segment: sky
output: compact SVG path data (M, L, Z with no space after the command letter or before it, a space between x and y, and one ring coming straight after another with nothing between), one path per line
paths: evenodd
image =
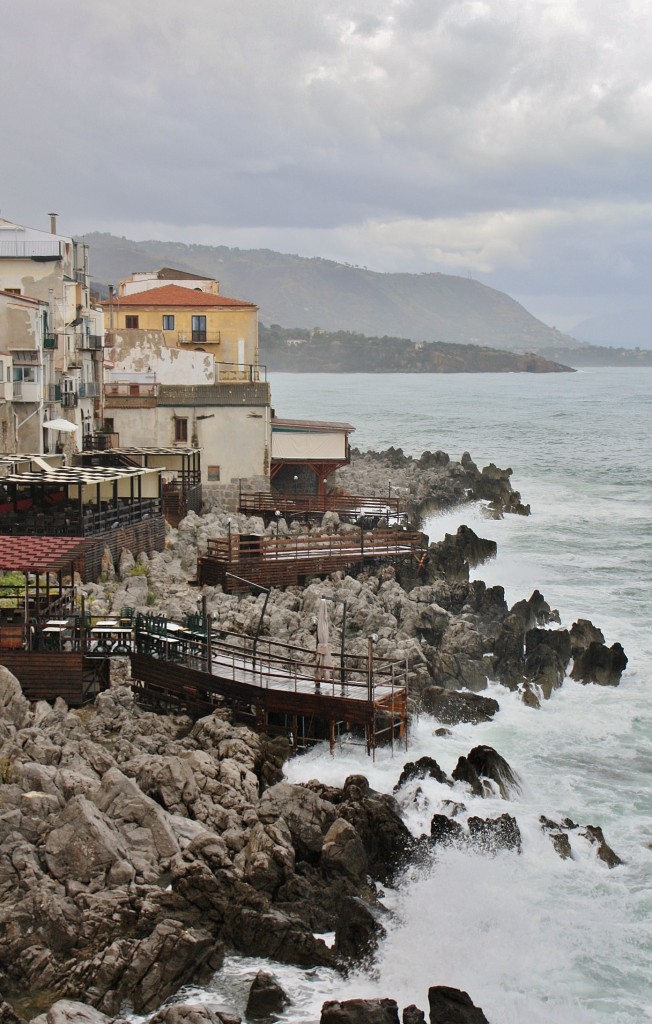
M52 210L64 235L105 230L137 240L149 238L280 251L328 258L381 271L442 272L471 277L510 294L548 324L567 331L586 318L652 308L649 274L652 252L652 4L645 0L208 0L19 0L3 20L0 48L0 217L47 230Z

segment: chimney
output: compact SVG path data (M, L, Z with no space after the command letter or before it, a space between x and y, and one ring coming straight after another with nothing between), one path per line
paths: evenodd
M53 213L49 213L50 221L50 231L54 236L57 232L57 223L56 219L58 215L57 213Z

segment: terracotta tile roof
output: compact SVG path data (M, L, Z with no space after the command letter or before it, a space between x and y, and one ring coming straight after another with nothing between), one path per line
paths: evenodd
M52 572L69 570L71 562L79 560L90 546L89 540L81 540L77 537L25 536L11 535L13 536L0 536L0 570L10 570L28 572Z
M161 287L130 294L113 301L113 308L138 308L157 307L166 308L183 307L196 308L211 307L242 308L257 309L255 304L221 295L214 295L176 285L166 285ZM110 304L104 301L103 306L107 310Z

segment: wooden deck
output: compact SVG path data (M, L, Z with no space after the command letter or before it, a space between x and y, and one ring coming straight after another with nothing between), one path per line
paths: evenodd
M266 524L278 518L277 514L289 521L294 519L313 520L323 516L328 511L336 512L342 520L356 522L361 519L379 520L383 519L402 524L407 521L407 505L404 500L390 497L361 496L334 494L317 494L270 492L251 492L241 491L239 499L238 511L244 514L262 517Z
M313 576L324 576L341 569L347 571L380 562L394 564L411 563L418 569L423 567L427 556L428 538L421 532L392 529L379 529L357 533L280 536L231 535L226 538L209 539L206 554L199 557L197 573L199 585L221 585L225 592L247 589L246 580L261 587L296 585Z
M255 637L212 630L210 619L200 615L189 616L185 623L174 623L158 615L138 616L131 630L118 625L93 626L88 633L88 646L84 632L61 643L68 631L58 631L59 643L48 650L0 650L0 662L16 675L28 699L53 701L58 695L74 708L88 702L109 685L111 656L130 656L133 688L140 702L162 711L182 711L199 718L227 704L237 715L260 730L287 735L295 749L328 738L332 749L339 734L354 730L372 754L379 740L407 744L408 706L407 663L374 657L373 643L369 639L366 656L345 654L332 655L328 666L320 665L315 650L294 647L267 637ZM80 643L83 650L69 649Z

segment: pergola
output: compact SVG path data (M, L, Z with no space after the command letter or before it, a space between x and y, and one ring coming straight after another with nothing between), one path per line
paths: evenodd
M80 569L90 542L74 537L52 536L0 536L0 573L20 573L25 577L20 589L16 583L10 584L11 594L3 584L0 576L0 597L16 599L16 606L2 611L6 622L9 616L5 613L12 611L11 619L17 617L27 622L32 615L38 618L50 611L55 599L68 613L74 609L74 573ZM64 584L65 577L69 577L70 583Z
M161 470L152 468L101 466L61 467L8 474L2 480L7 497L0 507L0 533L73 534L86 535L137 521L153 514L161 514Z

